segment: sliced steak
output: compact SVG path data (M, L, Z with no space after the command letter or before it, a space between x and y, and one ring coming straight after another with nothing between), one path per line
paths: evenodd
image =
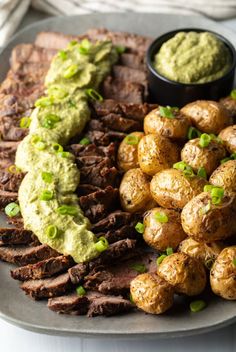
M125 139L126 134L121 132L113 131L104 132L100 131L92 131L94 130L86 132L86 135L92 143L93 143L97 146L107 146L112 142L120 142L124 137Z
M144 60L145 61L144 55L141 55L129 53L124 53L120 55L120 63L124 66L130 67L131 68L140 70L145 71L146 67L145 66Z
M2 136L2 138L6 141L21 141L28 133L28 129L22 128L19 127L19 122L18 122L16 127L15 123L16 125L16 121L14 121L12 117L6 116L7 117L2 117L0 123L0 132ZM11 159L14 161L14 155L10 154Z
M8 159L12 161L12 163L15 159L15 155L17 148L19 144L19 142L7 141L0 141L0 159ZM1 119L0 121L0 131L1 129Z
M122 226L130 224L131 220L137 220L138 222L139 217L138 215L129 213L128 212L124 212L120 210L111 213L106 217L95 224L93 224L91 230L95 233L97 233L106 230L114 230L119 228Z
M89 309L87 315L88 317L103 316L110 316L129 311L134 308L134 305L128 300L120 296L109 296L105 296L97 297L91 300L90 301Z
M5 245L24 245L29 244L36 241L36 236L30 231L24 229L18 228L0 228L0 246Z
M80 296L74 293L72 294L58 297L50 298L47 305L49 309L55 312L63 314L83 315L87 314L90 302L87 296Z
M129 133L135 131L141 131L142 129L142 124L141 122L126 118L125 118L118 114L112 113L108 114L108 115L101 117L101 120L106 127L112 130L122 132Z
M64 293L69 292L72 288L72 286L69 275L70 274L66 273L58 276L54 278L42 279L25 281L21 286L21 289L28 295L32 298L36 300L63 295Z
M7 171L0 171L0 189L5 190L3 191L17 192L24 176L24 174L22 173L11 173Z
M54 257L59 256L59 253L49 247L50 246L44 245L38 245L40 246L32 247L24 246L4 247L0 247L0 259L7 262L16 264L20 266L36 263L42 260L47 259L51 257Z
M78 144L73 144L67 149L70 150L76 157L93 156L98 156L107 157L114 161L115 160L116 152L116 147L115 143L110 143L109 145L105 146L97 146L94 144L90 144L86 146Z
M41 32L37 34L35 41L35 45L42 48L49 49L55 49L60 50L58 49L63 49L68 45L70 41L74 40L78 40L78 41L83 39L87 36L82 35L80 36L70 35L66 35L61 33L55 32Z
M18 280L23 281L34 279L39 279L51 277L56 274L61 273L65 271L74 264L73 260L70 256L66 256L62 256L54 257L38 262L34 264L31 264L17 268L11 271L11 275L14 279Z
M114 65L112 68L113 77L116 79L122 80L125 81L136 82L141 84L145 86L147 85L147 76L145 71L143 71L136 69L124 66L118 65Z
M81 196L79 200L80 205L86 217L88 217L91 222L95 222L98 221L103 218L117 205L118 199L119 194L118 189L114 189L113 187L109 186L104 189L105 190L100 190L93 193L88 194L90 195Z
M17 192L13 192L5 191L0 189L0 208L1 208L5 207L8 203L17 201L18 195L18 193Z
M102 189L99 187L88 184L80 184L78 187L76 192L79 197L88 195L97 191L99 191Z
M106 229L105 229L100 233L97 234L98 237L103 236L105 237L110 244L121 240L129 238L130 239L141 239L141 237L139 238L137 233L135 229L136 222L132 222L128 225L125 225L119 228L120 229L106 231Z

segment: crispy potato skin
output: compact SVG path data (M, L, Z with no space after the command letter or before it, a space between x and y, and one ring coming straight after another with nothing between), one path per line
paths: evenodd
M166 257L159 266L157 273L161 277L174 287L175 292L186 295L191 296L197 295L201 293L205 289L206 283L206 274L205 269L202 263L192 258L184 253L175 253Z
M226 153L225 149L222 144L212 140L207 147L202 148L199 144L200 139L196 138L189 141L185 144L181 152L181 159L191 166L196 173L200 167L204 167L206 171L207 175L210 175L217 167L220 163L220 161L225 157Z
M125 137L119 146L118 150L117 159L118 165L120 170L124 171L128 171L130 169L136 168L139 166L138 161L138 144L127 144L126 139ZM129 135L134 136L140 139L144 136L144 132L134 132Z
M213 263L224 247L223 243L219 242L206 243L198 242L193 239L188 237L181 242L179 246L178 251L184 253L197 260L202 262L208 269L209 267L209 263L211 262Z
M166 138L156 134L148 134L141 139L138 146L138 160L140 167L144 173L152 176L159 171L170 167L179 160L179 152L177 146L171 142Z
M173 304L174 292L172 287L165 281L155 274L146 273L137 276L136 278L132 280L130 288L132 298L137 307L148 313L155 314L159 314L163 313L169 309Z
M183 114L179 113L175 114L175 118L170 119L170 118L160 116L159 108L152 110L149 114L145 116L144 121L144 130L145 134L158 134L164 137L177 140L185 140L187 137L188 130L190 126L190 122L188 118L186 118Z
M225 193L230 194L236 194L236 160L230 160L220 165L212 174L209 180L210 183L216 186L224 188Z
M227 110L232 118L235 118L236 116L236 100L231 97L232 96L228 96L226 97L221 99L220 102Z
M144 239L147 244L157 250L161 251L165 251L167 247L173 248L174 250L185 237L186 239L186 235L182 228L180 214L178 211L171 209L158 208L154 208L146 213L144 217L144 222L145 228L143 236ZM168 223L162 223L158 222L155 218L155 213L161 212L167 215L168 219Z
M207 133L213 133L217 134L224 128L232 124L232 119L227 111L223 105L217 102L208 100L199 100L188 104L181 109L181 112L190 119L193 124L201 131Z
M152 196L159 205L166 208L178 208L182 209L193 197L202 192L204 185L208 183L202 178L196 177L185 177L183 173L179 170L173 169L167 169L159 172L154 176L151 182L150 187L151 192Z
M127 171L124 175L121 182L119 191L120 193L120 199L123 210L133 213L134 212L144 211L153 208L156 204L152 198L150 192L150 185L148 176L143 173L141 169L136 168Z
M236 258L236 246L231 246L233 247L228 247L223 250L218 257L212 267L210 274L210 282L212 290L215 294L220 296L228 300L236 300L236 267L233 262Z
M182 211L181 216L182 227L187 234L195 240L201 242L210 243L214 241L220 240L224 240L232 235L236 232L236 198L232 196L225 195L220 205L215 205L211 204L210 209L206 214L202 210L208 203L211 199L210 193L203 192L195 197L186 204Z
M222 140L225 146L229 153L235 153L236 151L236 125L232 125L224 129L220 132L219 136Z

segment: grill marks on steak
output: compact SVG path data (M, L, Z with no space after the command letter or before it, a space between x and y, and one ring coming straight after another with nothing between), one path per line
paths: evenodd
M37 237L30 231L19 228L0 228L0 246L5 245L24 245L34 243L38 242L37 241Z
M138 104L139 104L143 103L144 99L144 87L142 84L135 82L125 81L108 76L103 82L101 92L102 90L102 96L106 99L111 99L116 100L122 102L132 102Z

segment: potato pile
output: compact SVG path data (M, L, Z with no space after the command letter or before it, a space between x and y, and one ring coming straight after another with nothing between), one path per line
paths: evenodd
M132 213L137 212L143 214L143 222L137 231L142 232L144 241L157 252L157 274L145 273L137 276L131 283L130 289L132 298L137 307L149 313L160 314L169 309L174 303L174 294L193 296L201 294L209 281L212 291L226 300L236 300L236 126L233 121L236 117L236 98L228 97L218 102L201 100L188 104L181 109L161 106L150 112L144 119L144 132L133 132L124 139L118 148L118 163L120 170L124 173L120 186L120 198L123 209Z

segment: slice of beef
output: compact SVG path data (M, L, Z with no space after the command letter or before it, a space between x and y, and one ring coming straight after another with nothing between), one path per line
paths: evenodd
M51 277L56 274L61 273L65 271L74 264L73 260L70 256L66 256L62 256L54 257L38 262L34 264L31 264L17 268L11 271L11 275L14 279L18 280L23 281L34 279L41 279Z
M108 158L102 158L104 159L95 166L87 166L80 168L80 178L81 176L80 182L83 183L88 183L99 187L104 188L110 185L111 186L115 187L118 181L118 171L112 164L111 160Z
M56 277L44 279L32 280L26 281L21 285L21 289L28 295L32 298L36 300L52 297L63 295L64 293L69 292L72 288L72 286L68 272L60 275Z
M17 216L15 217L11 217L13 218L8 217L7 219L7 223L11 225L13 225L19 229L23 230L24 228L23 218L21 216Z
M100 156L92 155L90 156L81 156L76 158L76 162L79 169L83 167L90 166L96 167L95 166L103 161L104 157Z
M92 118L87 125L87 130L94 130L106 132L107 130L107 129L102 121L94 118Z
M87 314L90 302L87 296L80 296L74 293L73 294L62 296L51 298L48 300L48 304L47 305L49 309L55 312L63 314L83 315Z
M126 118L125 118L118 114L112 113L108 114L108 115L101 117L101 120L106 127L112 130L122 132L129 133L135 131L141 131L142 129L142 124L141 122Z
M5 191L0 189L0 208L3 208L4 207L9 203L17 201L18 195L18 193L17 192L13 192Z
M99 187L88 184L80 184L77 189L76 192L79 197L88 195L97 191L99 191L102 189Z
M12 164L12 160L10 159L0 159L0 169L8 169Z
M97 234L98 237L103 236L106 238L109 243L113 243L121 240L129 238L130 239L139 239L138 235L135 229L136 222L132 222L128 225L125 225L119 228L120 229L106 231L105 229L100 233Z
M125 81L113 78L114 77L108 76L104 81L102 85L102 96L106 99L112 99L116 100L120 102L129 102L139 104L143 103L144 99L144 86L141 84L135 82Z
M3 191L17 192L24 176L24 174L22 173L10 173L12 172L5 171L1 170L3 171L0 171L0 189L5 190Z
M145 59L144 55L141 55L129 53L124 53L120 55L120 63L124 66L130 67L131 68L140 70L145 71L146 68L144 63Z
M15 157L15 155L17 148L19 144L19 142L11 141L0 141L0 159L8 159L14 161ZM0 131L1 129L1 119L0 121Z
M78 264L77 264L68 270L72 283L76 284L80 283L83 279L89 272L89 268L90 264L88 263L80 263Z
M5 116L7 117L2 117L0 121L0 132L4 141L21 141L28 133L28 129L22 128L19 127L19 122L17 122L17 127L15 121L11 118L13 117ZM14 155L11 154L11 159L14 160Z
M88 194L90 195L81 196L79 200L80 205L86 217L88 217L91 222L95 222L98 221L103 218L117 205L118 199L119 194L118 189L114 189L113 187L109 186L104 189L105 190L100 190L93 193Z
M71 35L66 35L61 33L55 32L41 32L37 34L35 41L35 45L42 48L49 49L55 49L60 50L58 49L63 49L68 45L70 41L74 40L78 40L78 41L83 39L87 36L83 35L79 36Z
M112 142L120 142L124 137L125 139L126 134L121 132L113 131L104 132L100 131L88 131L86 134L86 135L92 143L93 143L98 146L107 146Z
M141 84L145 86L147 85L147 76L145 71L143 71L136 69L124 66L118 65L114 65L112 68L112 73L114 78L117 79L124 81L136 82Z
M105 146L97 146L94 144L90 144L86 146L79 144L73 144L69 146L68 150L70 150L76 157L93 156L98 156L107 157L113 161L115 160L116 156L116 148L117 150L115 143L110 143L109 145Z
M0 228L0 246L5 245L24 245L29 244L36 241L36 236L30 231L24 229L18 228Z
M48 246L46 245L40 245L35 247L24 246L4 247L0 247L0 259L7 262L16 264L20 266L36 263L42 260L52 257L60 256L58 255L60 254Z
M32 62L25 62L27 63L22 63L22 64L18 66L17 71L15 67L15 69L14 73L20 78L23 76L29 75L35 79L36 80L37 78L41 79L45 79L45 78L50 66L50 62L38 62L40 63Z
M91 300L90 302L89 309L87 315L88 317L103 316L110 316L122 313L129 311L134 308L134 306L129 300L125 299L121 296L101 296L103 297L98 297Z
M139 217L138 215L129 213L128 212L124 212L120 210L116 210L118 211L112 212L106 217L95 224L93 224L91 230L95 233L97 233L106 230L106 231L110 230L114 230L119 228L122 226L127 225L133 220L137 220L138 222Z

